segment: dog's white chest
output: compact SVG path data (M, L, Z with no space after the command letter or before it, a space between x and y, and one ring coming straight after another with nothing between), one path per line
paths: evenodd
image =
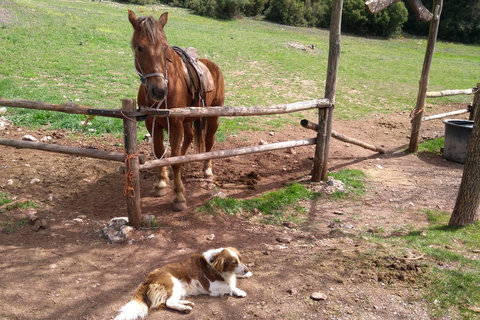
M188 283L182 282L182 288L186 296L199 295L204 294L208 294L208 292L206 291L198 280L192 280L189 285Z

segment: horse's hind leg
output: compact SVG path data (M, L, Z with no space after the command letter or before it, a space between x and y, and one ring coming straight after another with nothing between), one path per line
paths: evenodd
M215 139L214 136L218 128L219 124L219 117L208 117L207 120L207 125L205 139L205 151L208 152L212 151ZM213 179L212 160L210 159L204 161L204 166L203 170L204 174L204 177L210 180L214 180Z
M173 199L175 211L181 211L187 208L186 201L184 194L185 190L181 178L182 164L173 164L172 166L174 185L174 199ZM182 146L182 139L184 132L183 125L182 121L171 121L171 131L170 135L171 149L171 157L180 156L182 151L181 144Z

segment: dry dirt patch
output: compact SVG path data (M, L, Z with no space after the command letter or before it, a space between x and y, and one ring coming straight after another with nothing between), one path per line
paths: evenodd
M216 185L214 191L200 176L200 163L186 164L184 174L189 208L181 213L172 212L172 195L159 199L152 197L153 171L141 172L142 214L155 214L161 228L136 231L125 244L109 244L101 235L101 230L112 217L127 215L122 193L124 178L118 172L117 163L0 146L0 191L41 204L38 214L48 221L48 228L34 232L25 224L26 210L16 209L0 213L0 266L2 270L0 319L111 319L122 304L126 303L146 274L159 266L214 247L233 246L239 248L254 274L254 278L239 280L238 286L249 294L245 299L197 297L191 299L196 305L192 314L184 315L168 310L153 311L148 319L342 319L428 319L426 305L422 298L423 283L420 277L428 271L428 260L410 261L403 258L419 256L416 252L397 253L366 240L363 235L374 232L383 236L393 236L426 226L427 222L420 209L452 210L464 166L449 162L436 155L408 155L400 151L408 144L409 121L404 114L392 114L355 122L335 121L334 130L385 148L389 151L382 155L337 141L332 140L329 169L358 168L367 174L367 194L356 200L335 201L325 200L300 203L307 209L307 219L301 226L269 226L244 218L222 214L208 215L194 210L219 191L236 198L250 198L282 187L290 181L307 181L312 165L313 147L297 148L293 154L282 150L215 161ZM274 132L242 132L216 145L216 150L256 144L261 140L269 142L313 137L312 133L299 127L288 127ZM55 143L120 151L113 137L70 139L68 132L39 131L10 127L0 132L2 138L19 138L25 134L54 136ZM424 123L424 134L443 135L443 124L439 121ZM314 291L326 294L327 300L317 302L309 297ZM141 153L150 154L149 143L141 145ZM278 242L279 236L288 236L290 243Z

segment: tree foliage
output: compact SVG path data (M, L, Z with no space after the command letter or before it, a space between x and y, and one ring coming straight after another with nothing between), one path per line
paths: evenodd
M450 41L474 44L472 43L480 44L480 0L444 0L443 7L440 20L440 24L438 34L438 38L445 41ZM404 28L405 31L411 34L426 36L429 31L429 23L424 23L417 20L414 11L407 5L409 16ZM423 0L423 3L431 12L433 7L433 0Z

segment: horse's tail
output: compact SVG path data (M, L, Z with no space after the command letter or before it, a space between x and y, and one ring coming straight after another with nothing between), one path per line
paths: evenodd
M149 307L145 298L146 294L149 290L149 287L143 284L142 284L137 291L133 297L130 302L121 307L118 314L114 320L135 320L139 318L144 319L148 315L148 311Z
M205 151L205 131L207 119L203 117L198 119L194 121L195 137L196 153L200 153Z

